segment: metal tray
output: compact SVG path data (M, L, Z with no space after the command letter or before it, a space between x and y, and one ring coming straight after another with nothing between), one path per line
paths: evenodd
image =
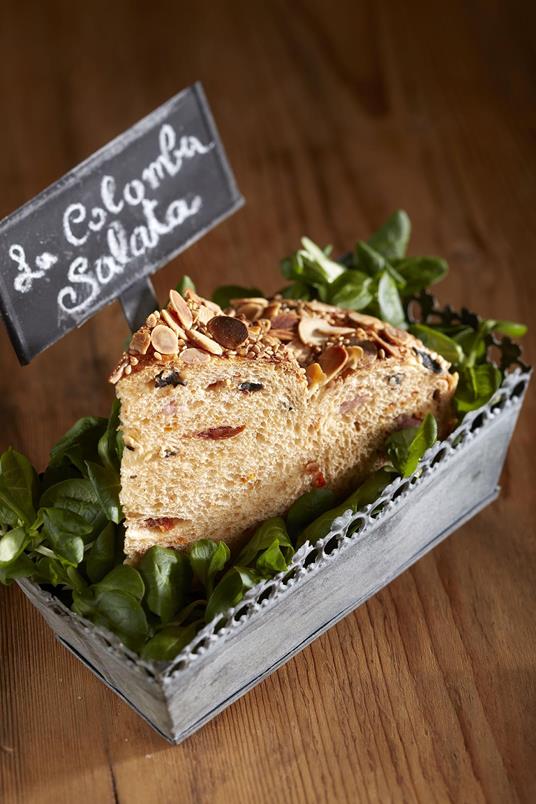
M315 545L305 544L296 554L288 570L250 590L236 608L204 627L172 663L145 662L125 647L113 634L73 613L62 602L30 580L19 580L19 586L53 629L58 640L170 742L178 744L283 664L335 623L373 595L498 496L498 481L531 372L524 366L509 373L491 403L467 416L461 425L444 441L431 448L412 477L395 479L375 503L352 515L350 510L334 521L331 532Z

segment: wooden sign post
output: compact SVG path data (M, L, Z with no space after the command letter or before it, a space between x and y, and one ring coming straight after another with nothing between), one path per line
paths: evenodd
M14 347L23 364L94 315L101 308L119 297L132 330L157 306L149 276L243 204L200 84L196 84L180 93L86 160L0 223L0 307Z

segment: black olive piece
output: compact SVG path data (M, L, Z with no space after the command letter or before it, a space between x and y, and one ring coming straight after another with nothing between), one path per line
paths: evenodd
M415 351L421 358L423 365L429 370L435 373L442 373L442 368L439 362L433 359L428 353L421 350L416 349Z
M248 393L253 392L257 392L263 389L264 387L262 383L250 382L242 382L238 387L240 391Z
M164 370L154 377L154 386L157 388L165 387L170 385L176 387L179 385L186 385L185 381L180 376L179 372L175 370Z

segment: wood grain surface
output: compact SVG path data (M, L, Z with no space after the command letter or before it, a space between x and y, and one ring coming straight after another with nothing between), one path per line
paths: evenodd
M414 224L413 251L444 254L452 267L441 297L489 316L535 322L536 180L535 4L507 0L383 3L361 0L182 2L34 2L3 0L0 9L0 214L6 214L184 86L202 79L247 206L156 275L160 298L181 272L191 274L203 291L225 281L260 284L269 292L278 288L278 259L295 248L302 233L343 250L378 224L396 207L408 209ZM183 745L171 748L64 650L17 588L0 589L0 797L3 802L125 802L277 802L528 802L536 800L536 675L534 493L535 394L529 394L506 464L499 501ZM21 370L4 332L0 332L0 449L12 444L43 467L51 444L79 415L107 413L113 390L104 382L128 330L116 303Z

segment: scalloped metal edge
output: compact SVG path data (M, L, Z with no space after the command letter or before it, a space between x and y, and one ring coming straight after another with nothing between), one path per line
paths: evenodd
M469 443L489 422L498 416L504 408L519 405L532 371L517 369L506 376L493 398L484 406L467 414L461 423L445 440L436 442L424 455L416 471L408 478L396 477L384 490L375 502L366 506L353 515L350 509L333 521L330 532L314 544L307 542L296 552L286 570L250 589L239 603L224 614L218 616L200 630L189 645L184 648L167 667L163 675L167 679L174 677L193 662L242 628L262 611L279 600L312 573L321 570L323 566L357 541L367 537L367 525L374 523L389 510L404 503L413 490L434 472L438 466ZM326 546L335 539L337 543L335 548L326 553ZM315 554L315 559L308 564L308 559Z

